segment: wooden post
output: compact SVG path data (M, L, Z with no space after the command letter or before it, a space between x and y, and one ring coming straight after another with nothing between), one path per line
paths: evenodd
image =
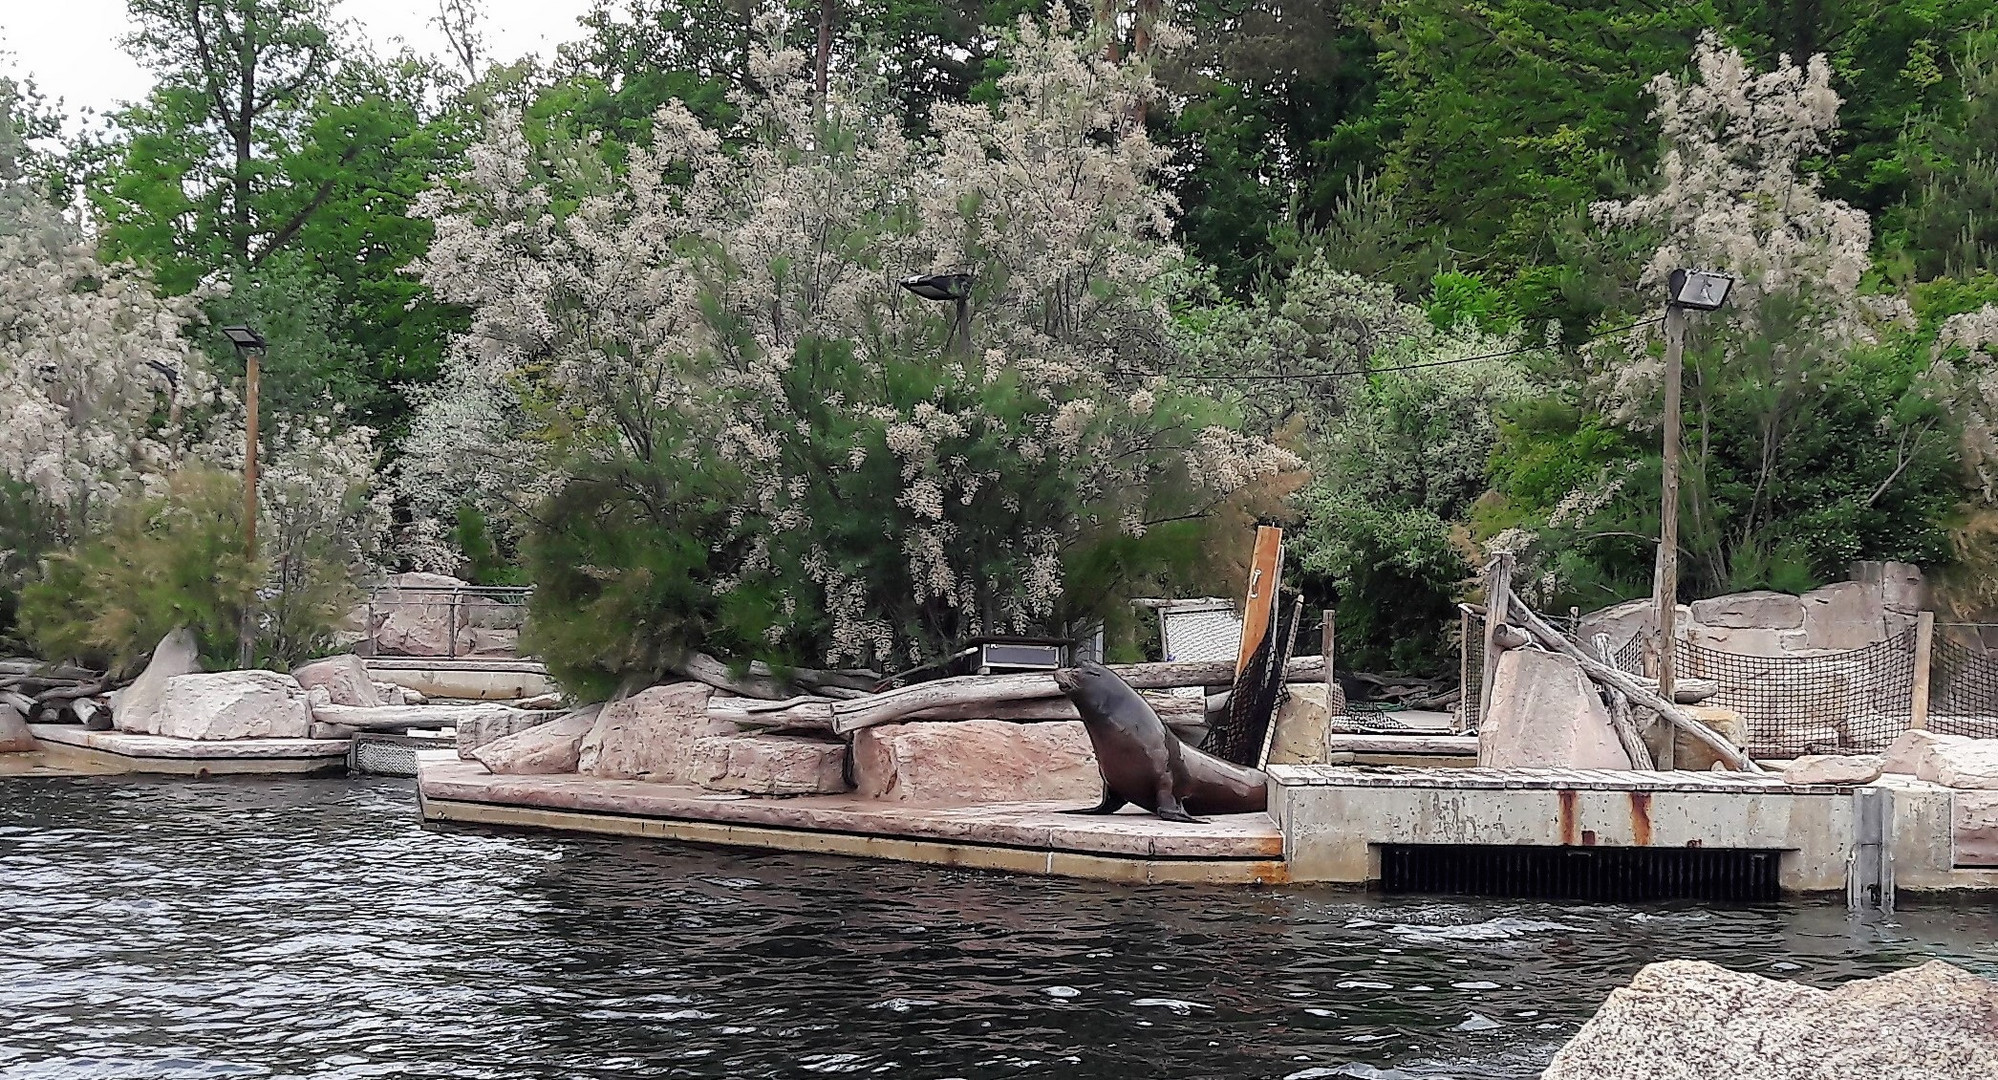
M258 551L257 532L257 507L259 420L259 392L261 349L249 349L245 351L246 367L245 399L246 411L246 433L244 479L245 532L247 560L254 568ZM254 593L245 603L239 629L239 667L249 669L254 657L254 633L255 621Z
M1482 680L1479 696L1479 726L1484 723L1490 707L1499 652L1498 635L1506 620L1514 559L1512 552L1500 552L1487 568L1486 615Z
M1468 604L1459 603L1460 628L1459 685L1455 731L1460 733L1469 729L1470 712L1473 704L1468 683L1472 643L1470 638L1472 610Z
M1322 615L1322 637L1321 650L1324 663L1324 683L1326 690L1327 718L1345 717L1347 711L1347 702L1335 674L1336 636L1336 618L1334 610L1327 608Z
M1682 391L1682 357L1686 326L1685 310L1676 304L1668 304L1665 315L1666 344L1662 457L1661 532L1657 554L1655 592L1658 653L1659 695L1667 702L1675 701L1677 564ZM1672 769L1676 738L1667 740L1659 767Z
M1253 653L1271 633L1282 562L1282 530L1274 527L1258 526L1244 607L1242 633L1236 666L1237 680Z
M1933 612L1925 610L1919 613L1915 646L1913 682L1911 696L1911 728L1917 730L1927 729L1930 698L1930 683L1934 619Z

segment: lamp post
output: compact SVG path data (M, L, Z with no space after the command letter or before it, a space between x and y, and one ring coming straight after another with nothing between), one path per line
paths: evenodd
M924 299L941 302L955 302L955 319L951 333L951 340L964 350L969 350L967 307L972 277L969 273L950 273L917 275L904 278L900 283L902 287Z
M246 325L223 327L222 332L245 362L246 435L244 476L245 490L245 516L244 523L247 560L253 565L257 556L258 407L260 363L266 348L266 339ZM253 601L244 606L239 629L239 667L248 669L253 659Z
M1712 311L1722 307L1735 279L1716 272L1673 270L1668 279L1668 299L1664 318L1666 337L1661 530L1655 573L1656 622L1658 629L1658 693L1667 703L1674 700L1676 668L1675 618L1676 614L1682 382L1682 358L1688 310ZM1676 736L1668 734L1658 765L1671 769Z

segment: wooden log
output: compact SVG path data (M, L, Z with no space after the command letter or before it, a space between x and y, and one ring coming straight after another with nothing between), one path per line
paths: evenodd
M0 691L0 704L11 706L21 713L23 717L32 717L37 710L37 704L34 699L26 695L10 690Z
M64 664L55 664L29 659L0 659L0 674L13 675L29 675L68 681L87 681L102 678L106 673Z
M1335 753L1405 754L1475 757L1478 751L1478 740L1476 736L1438 734L1406 735L1370 733L1329 732L1325 736L1328 751Z
M563 710L520 710L505 706L487 705L445 706L356 706L322 705L311 710L314 722L338 726L356 731L392 731L413 728L453 727L475 716L497 714L511 716L539 713L551 720L565 714Z
M36 702L46 705L66 702L78 699L98 696L113 688L111 680L104 679L85 684L47 690L35 695Z
M1756 763L1721 735L1668 702L1656 691L1643 686L1632 676L1589 656L1546 622L1514 594L1510 598L1513 618L1537 638L1543 646L1574 658L1588 675L1599 683L1616 687L1634 703L1651 709L1669 722L1710 747L1718 758L1737 771L1750 772L1764 771Z
M747 731L810 731L836 733L834 702L821 699L798 699L785 703L765 702L756 699L715 697L709 701L708 717L732 723ZM958 721L984 719L1026 723L1080 720L1079 714L1066 698L1033 698L1027 699L964 702L925 709L903 717L893 722ZM1205 723L1205 700L1150 693L1144 695L1168 725L1193 726Z
M1610 721L1616 735L1634 768L1647 771L1655 769L1655 763L1636 725L1629 699L1622 691L1612 687L1606 687L1610 702ZM1600 659L1606 664L1614 667L1614 653L1610 646L1608 634L1595 635L1594 644Z
M1231 686L1234 680L1233 661L1185 661L1113 665L1108 667L1135 689L1165 689L1194 686ZM1325 659L1319 655L1291 657L1285 669L1285 681L1290 682L1318 682L1326 677Z
M1506 624L1508 599L1511 594L1510 581L1514 558L1510 552L1501 552L1488 567L1487 600L1482 676L1478 715L1480 727L1489 711L1496 673L1497 660L1502 647L1503 628Z
M837 702L831 706L835 733L846 734L861 728L913 718L939 710L965 706L969 709L948 715L936 714L935 719L975 716L1001 702L1060 697L1061 692L1047 672L985 676L962 676L920 683L871 696ZM1182 686L1201 686L1229 681L1230 660L1161 664L1111 665L1111 669L1136 689L1164 689ZM1315 681L1322 677L1322 656L1295 658L1286 670L1287 681Z

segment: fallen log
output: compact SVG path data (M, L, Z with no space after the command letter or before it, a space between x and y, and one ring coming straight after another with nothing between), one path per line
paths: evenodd
M43 691L35 696L35 702L43 704L61 703L83 698L96 697L114 688L110 679L101 679L90 683Z
M37 710L37 704L34 699L24 694L9 690L0 691L0 704L11 706L25 717L32 717Z
M63 664L55 664L29 659L0 659L0 675L27 675L66 681L88 681L103 678L104 672Z
M1619 689L1608 687L1610 721L1614 732L1634 768L1647 771L1655 769L1656 765L1636 725L1629 698ZM1608 635L1598 633L1594 639L1596 650L1603 663L1614 667L1614 653L1610 646Z
M1710 747L1718 758L1737 771L1762 772L1761 767L1716 731L1685 713L1654 690L1645 687L1634 677L1591 657L1551 626L1513 593L1507 617L1514 618L1544 646L1574 659L1590 677L1599 683L1618 689L1633 703L1649 708L1674 725Z
M858 727L842 730L836 726L836 703L826 699L796 698L782 703L740 698L713 698L707 706L710 719L727 721L747 730L770 731L810 731L843 734ZM1024 723L1080 720L1080 715L1065 697L958 702L926 708L901 717L896 722L955 721L985 719ZM1204 723L1207 705L1203 698L1184 698L1158 693L1144 694L1168 725L1195 726Z
M549 720L565 714L563 710L520 710L508 706L486 705L442 706L357 706L323 705L312 708L312 719L317 723L358 731L392 731L420 728L454 727L475 717L488 716L515 717L539 713Z

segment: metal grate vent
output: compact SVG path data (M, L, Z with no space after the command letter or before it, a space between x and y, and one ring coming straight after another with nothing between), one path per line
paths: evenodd
M1460 894L1527 898L1608 901L1642 901L1684 899L1729 902L1764 902L1778 900L1780 852L1769 850L1682 848L1597 848L1518 846L1382 845L1382 886L1387 892Z
M455 747L455 740L437 736L413 736L378 733L363 733L354 737L349 747L348 764L349 772L394 777L415 777L418 773L417 750Z

